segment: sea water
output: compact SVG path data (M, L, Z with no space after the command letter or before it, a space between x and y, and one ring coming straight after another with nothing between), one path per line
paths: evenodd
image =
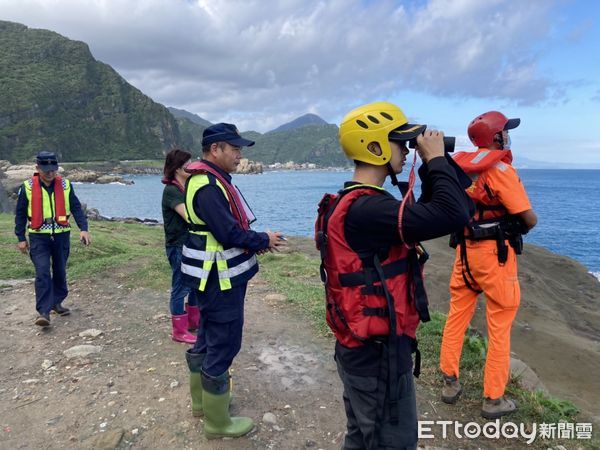
M574 258L583 264L600 279L600 170L543 170L521 169L519 174L527 190L533 207L538 216L538 224L525 238L526 242L542 246L552 251ZM257 218L252 227L257 231L268 229L280 231L287 235L312 236L317 204L325 192L335 192L352 176L350 171L282 171L251 175L234 175L234 183L240 188ZM74 188L81 201L108 217L135 217L162 220L161 201L163 188L158 175L138 175L126 177L134 181L133 185L112 184L108 185L76 184ZM396 194L396 188L386 183L386 188ZM416 186L416 195L420 191Z

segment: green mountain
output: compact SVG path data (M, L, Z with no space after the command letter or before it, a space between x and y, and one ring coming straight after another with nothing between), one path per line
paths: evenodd
M166 149L182 144L177 123L165 107L153 101L128 83L111 67L94 59L86 43L70 40L52 31L30 28L16 23L0 21L0 158L15 162L30 161L41 148L55 151L63 161L115 160L130 159L162 158Z
M182 148L191 151L194 157L199 157L202 153L202 148L201 144L202 140L202 133L206 127L193 122L186 118L181 117L176 119L179 128Z
M278 132L285 131L304 126L312 124L324 125L328 123L317 115L309 113L295 119L292 121L279 126L269 132Z
M54 150L62 161L105 161L131 159L162 159L166 150L175 146L192 150L195 157L201 155L202 132L211 123L188 111L161 106L129 84L111 67L94 59L86 43L70 40L52 31L30 28L16 23L0 21L0 159L7 159L14 163L29 162L40 149ZM256 141L256 145L243 151L247 158L269 164L280 162L312 163L322 166L347 165L337 141L337 126L327 124L315 115L305 115L271 132L263 134L252 131L242 133L245 137Z
M244 150L244 156L250 159L268 164L291 161L298 163L314 163L320 166L348 166L348 161L345 157L339 145L338 138L338 126L329 124L321 125L314 124L284 131L259 134L254 132L242 133L245 137L256 141L255 145Z
M327 123L317 115L307 114L264 134L253 131L242 132L243 137L256 141L255 145L243 150L244 157L254 161L259 161L265 164L282 163L293 161L297 163L313 163L319 166L348 166L348 161L344 156L338 142L338 127ZM201 156L201 148L202 132L211 123L197 115L187 111L169 107L170 112L176 117L184 147L192 150L194 156Z
M197 115L185 110L172 107L168 107L168 109L171 113L176 119L186 119L192 122L205 128L213 124L208 121Z

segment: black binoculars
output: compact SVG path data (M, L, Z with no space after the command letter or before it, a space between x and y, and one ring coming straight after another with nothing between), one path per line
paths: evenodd
M455 144L456 138L454 137L448 136L444 136L443 140L444 146L444 150L447 154L448 153L454 152L455 148ZM416 138L414 138L408 141L408 147L412 149L413 149L417 146Z

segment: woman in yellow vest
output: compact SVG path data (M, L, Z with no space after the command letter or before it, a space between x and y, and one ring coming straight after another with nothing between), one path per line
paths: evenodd
M36 173L23 183L18 195L15 219L15 233L18 239L18 248L24 254L29 253L36 270L35 284L37 317L35 324L43 327L50 326L50 311L62 316L69 315L71 311L61 305L68 294L66 275L66 265L70 249L70 220L71 213L80 229L80 239L85 246L90 244L87 219L69 181L58 176L58 162L55 153L43 151L36 156ZM29 243L26 237L26 230L29 235Z

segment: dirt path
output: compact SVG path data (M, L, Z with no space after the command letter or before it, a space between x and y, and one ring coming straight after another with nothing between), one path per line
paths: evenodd
M344 428L340 388L327 341L315 337L302 318L277 302L263 299L268 295L267 286L259 280L251 284L248 297L244 346L234 365L234 413L243 413L254 418L259 426L248 437L237 440L205 441L200 420L190 415L187 368L184 358L185 345L169 340L170 320L166 313L167 295L143 290L128 290L107 279L74 285L66 304L74 311L70 317L52 317L52 327L43 332L33 325L33 287L31 283L3 292L0 312L4 324L0 333L0 382L0 447L4 449L27 448L114 448L119 441L118 448L204 448L208 449L287 448L339 448ZM80 344L99 346L100 353L69 359L62 352ZM95 338L80 337L79 333L91 328L102 330L102 334ZM275 416L275 423L263 423L262 418L267 412Z
M340 449L345 427L341 388L332 356L333 342L331 338L318 337L302 315L274 293L259 277L251 283L247 299L245 336L242 350L234 363L234 401L231 412L253 417L258 425L250 435L239 439L207 441L202 432L202 420L191 417L188 387L188 372L184 357L186 345L170 341L170 319L167 313L168 292L156 292L143 289L130 290L122 286L128 275L115 273L94 281L84 281L72 286L66 305L73 309L70 317L52 317L52 327L44 332L33 325L33 286L31 282L2 289L0 346L0 449L88 449L92 448L183 449ZM417 388L420 418L426 420L451 419L457 412L439 402L437 380L420 380ZM488 441L450 441L437 438L423 442L435 448L493 448ZM98 351L87 356L70 358L63 352L77 345L94 345ZM478 417L478 403L460 409L465 422ZM98 337L81 337L80 333L90 329L102 331ZM503 448L521 448L521 443L496 441Z

